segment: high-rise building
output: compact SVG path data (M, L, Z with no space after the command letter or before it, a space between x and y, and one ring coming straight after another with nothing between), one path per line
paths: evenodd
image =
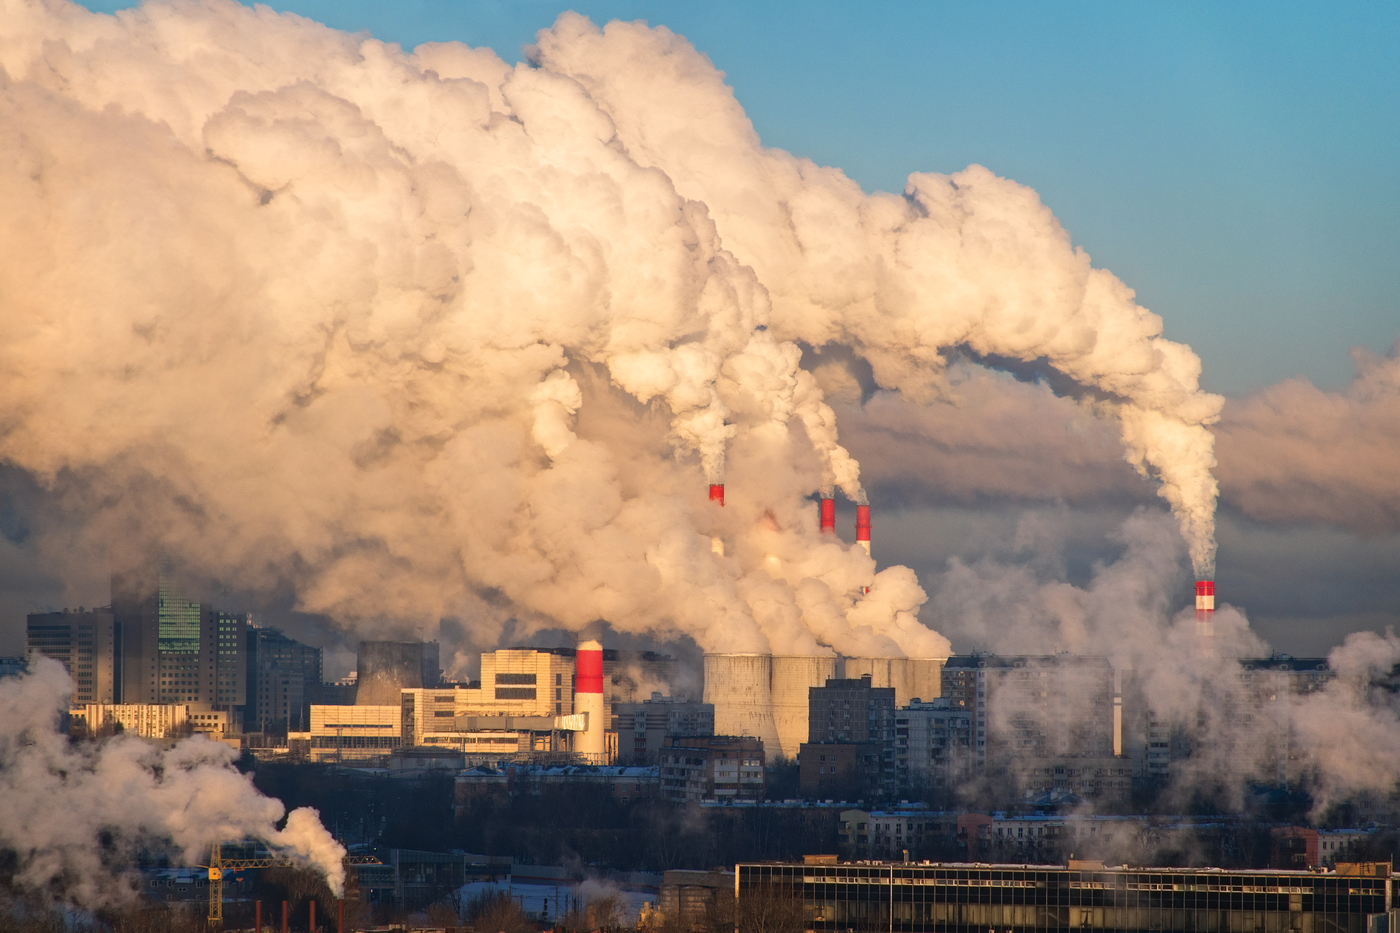
M107 609L86 610L81 607L76 611L31 614L27 618L27 657L42 655L61 662L74 681L74 690L71 700L73 706L113 703L116 697L118 670L115 649L115 628L113 613Z
M164 569L148 568L112 576L112 610L116 631L116 652L120 669L118 688L120 702L130 704L194 704L226 712L245 705L247 692L246 616L225 613L186 598Z
M799 766L799 789L803 795L825 798L846 797L892 797L897 789L896 732L896 689L892 687L872 687L872 675L866 674L858 679L828 679L825 686L809 688L809 742L800 745Z
M244 715L245 728L252 731L306 731L309 721L309 707L322 680L323 650L307 645L288 637L276 629L250 626L246 634L247 673L246 704Z
M954 707L946 697L925 702L915 699L907 707L896 711L896 766L901 790L916 795L923 790L954 787L972 774L973 740L972 715L968 710Z
M967 710L972 720L973 766L977 773L1010 769L1014 763L1032 759L1080 758L1109 759L1121 748L1121 722L1115 714L1115 672L1106 658L1063 654L1044 657L1012 657L977 655L948 658L942 672L942 692L952 709Z

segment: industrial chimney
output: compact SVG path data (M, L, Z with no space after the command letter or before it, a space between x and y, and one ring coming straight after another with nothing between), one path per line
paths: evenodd
M1196 604L1197 636L1201 649L1206 653L1213 653L1214 645L1214 630L1213 615L1215 608L1215 581L1196 581Z
M835 502L833 497L821 497L820 502L820 531L823 535L830 534L835 535Z
M596 640L587 640L578 646L575 661L574 712L587 714L586 731L577 734L574 751L584 756L590 764L605 764L607 723L605 719L603 660L602 646Z
M711 484L709 487L709 500L717 502L722 508L724 505L724 484Z
M871 551L870 538L871 514L869 505L857 505L856 526L856 536L857 544L864 548L868 555Z

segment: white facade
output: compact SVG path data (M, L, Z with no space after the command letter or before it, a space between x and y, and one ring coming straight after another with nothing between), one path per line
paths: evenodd
M312 761L329 761L354 760L386 756L392 749L401 746L402 707L381 705L346 706L341 705L312 705L311 709L310 756Z
M125 734L154 739L178 736L190 720L191 707L186 704L86 704L80 709L75 709L72 715L84 717L89 733L96 733L105 726L119 725Z

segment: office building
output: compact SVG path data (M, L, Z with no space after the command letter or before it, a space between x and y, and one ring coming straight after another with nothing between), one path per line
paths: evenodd
M769 916L789 902L800 927L820 933L842 933L849 930L894 930L903 933L983 933L990 930L1239 931L1365 931L1388 928L1392 905L1392 881L1389 863L1345 865L1333 873L1290 871L1233 871L1210 868L1106 868L1101 862L1071 861L1068 867L1009 864L872 863L840 864L817 855L804 864L744 863L737 864L736 918L742 929L748 916Z
M165 570L146 568L112 577L112 612L116 628L119 698L123 703L152 704L195 704L230 713L247 703L246 616L220 612L185 597Z
M264 732L304 731L308 728L310 703L323 702L314 690L322 683L323 650L307 645L288 637L278 630L250 625L246 634L247 700L243 717L246 730Z
M61 662L74 682L71 704L76 707L91 704L111 704L118 698L117 691L119 672L116 650L116 629L112 612L107 609L87 610L81 607L76 611L31 614L27 617L26 636L28 658L43 656Z

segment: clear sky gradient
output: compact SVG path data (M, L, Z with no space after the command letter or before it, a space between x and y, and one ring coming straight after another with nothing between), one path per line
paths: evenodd
M509 62L566 8L598 21L642 19L681 32L723 69L765 143L841 168L867 188L899 191L909 171L955 171L974 161L1035 188L1097 264L1114 270L1165 323L1167 336L1189 343L1205 360L1204 386L1233 396L1296 374L1332 389L1345 385L1353 372L1345 351L1354 344L1385 352L1400 332L1400 5L1193 3L703 3L422 0L279 0L270 6L410 47L432 39L490 46ZM132 4L92 2L90 8L109 11Z

